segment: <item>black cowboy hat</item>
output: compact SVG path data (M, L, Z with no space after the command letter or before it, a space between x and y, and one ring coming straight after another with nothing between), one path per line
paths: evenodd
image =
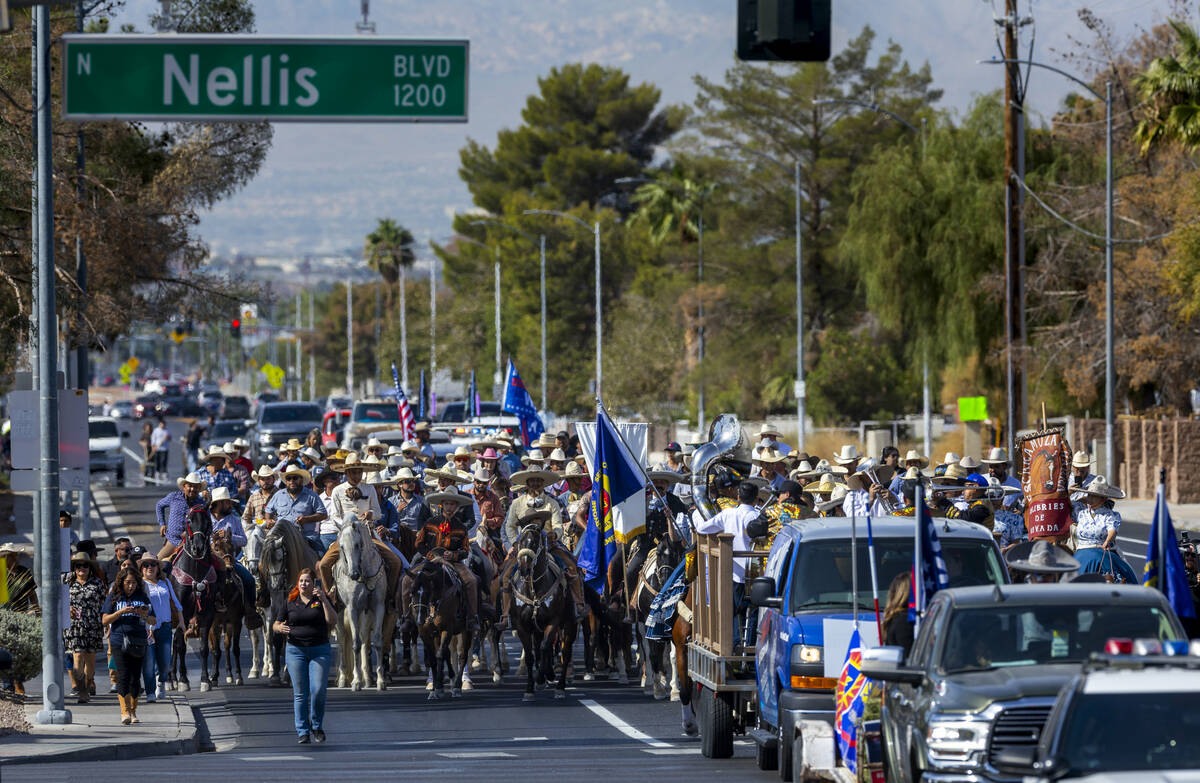
M75 552L82 553L89 555L93 559L97 559L99 551L103 551L103 547L98 547L92 539L80 539L75 545Z

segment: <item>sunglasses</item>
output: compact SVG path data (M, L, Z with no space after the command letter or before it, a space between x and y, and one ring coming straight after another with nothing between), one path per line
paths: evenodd
M84 569L88 569L91 567L86 564L78 563L74 566L75 571L76 570Z
M153 568L157 568L159 563L153 562L147 562L145 563L141 563L140 566L142 569Z

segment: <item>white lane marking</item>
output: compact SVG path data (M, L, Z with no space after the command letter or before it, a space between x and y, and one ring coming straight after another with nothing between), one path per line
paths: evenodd
M1116 537L1117 540L1140 545L1140 546L1144 547L1148 546L1148 541L1140 540L1119 536Z
M700 748L690 747L688 748L643 748L642 752L653 755L663 756L664 755L700 755Z
M428 740L400 741L389 743L388 744L403 746L422 745L433 744L435 740L430 739Z
M505 758L516 758L516 755L504 752L482 752L452 752L438 753L439 756L452 759L482 759Z
M621 733L631 738L645 743L654 748L673 748L671 744L653 738L624 721L614 713L590 699L580 699L579 703L588 709Z
M265 756L238 756L239 760L249 762L293 761L311 761L314 757L310 755L267 755Z
M511 741L516 742L525 742L544 741L548 741L550 738L543 736L533 736L531 737L513 737Z

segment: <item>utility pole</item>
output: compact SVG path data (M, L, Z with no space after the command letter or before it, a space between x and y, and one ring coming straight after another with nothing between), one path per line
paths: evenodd
M1017 0L1005 0L1004 35L1005 67L1005 129L1006 237L1006 338L1009 370L1008 389L1009 443L1013 442L1016 432L1025 427L1027 406L1024 366L1024 345L1025 331L1023 269L1024 255L1022 206L1023 191L1011 183L1014 175L1024 182L1024 133L1023 94L1020 88L1020 71L1018 45L1018 30L1022 23L1018 15Z
M317 396L316 389L315 348L315 334L314 303L315 296L314 292L310 289L308 298L309 310L309 325L310 335L314 335L313 339L310 343L309 382L309 386L310 400L316 400Z
M302 294L298 292L295 298L295 323L296 331L294 377L293 392L297 401L303 399L303 388L301 379L303 371L302 340L300 333L302 326Z
M353 322L352 281L346 280L346 304L347 308L346 323L347 353L347 360L346 383L348 396L354 398L354 367Z
M408 377L408 354L406 312L406 298L407 268L401 264L399 271L399 277L400 299L399 303L400 311L401 366L401 382L406 395L410 392Z
M78 387L86 392L89 378L88 365L88 341L85 336L85 320L84 315L87 299L87 267L81 238L77 236L75 246L77 296L79 302L76 328L77 350L77 369ZM82 204L86 198L85 177L85 139L81 124L76 135L76 196ZM78 0L76 4L76 24L77 32L82 33L84 29L84 18L85 14L83 0ZM86 516L87 507L81 503L81 514Z
M430 270L430 377L429 381L430 399L429 419L434 419L436 397L436 374L437 370L436 347L436 293L437 285L436 264L437 260L435 256L431 259Z

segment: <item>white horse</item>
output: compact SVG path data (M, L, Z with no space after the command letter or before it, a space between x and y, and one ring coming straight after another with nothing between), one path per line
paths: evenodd
M251 644L251 667L248 674L249 679L256 679L261 672L263 676L270 677L273 673L271 656L267 654L266 633L265 625L256 629L247 631ZM261 527L251 524L245 530L247 542L242 551L243 564L255 578L256 589L258 585L259 564L263 545L263 532ZM261 613L256 605L246 610Z
M337 687L345 687L352 673L352 690L361 690L370 680L372 655L376 665L376 689L386 689L387 677L383 660L382 638L387 588L387 576L385 562L375 545L369 524L357 521L351 514L342 521L338 536L339 558L333 569L339 599L345 604L339 628L339 645L341 649L341 665Z

